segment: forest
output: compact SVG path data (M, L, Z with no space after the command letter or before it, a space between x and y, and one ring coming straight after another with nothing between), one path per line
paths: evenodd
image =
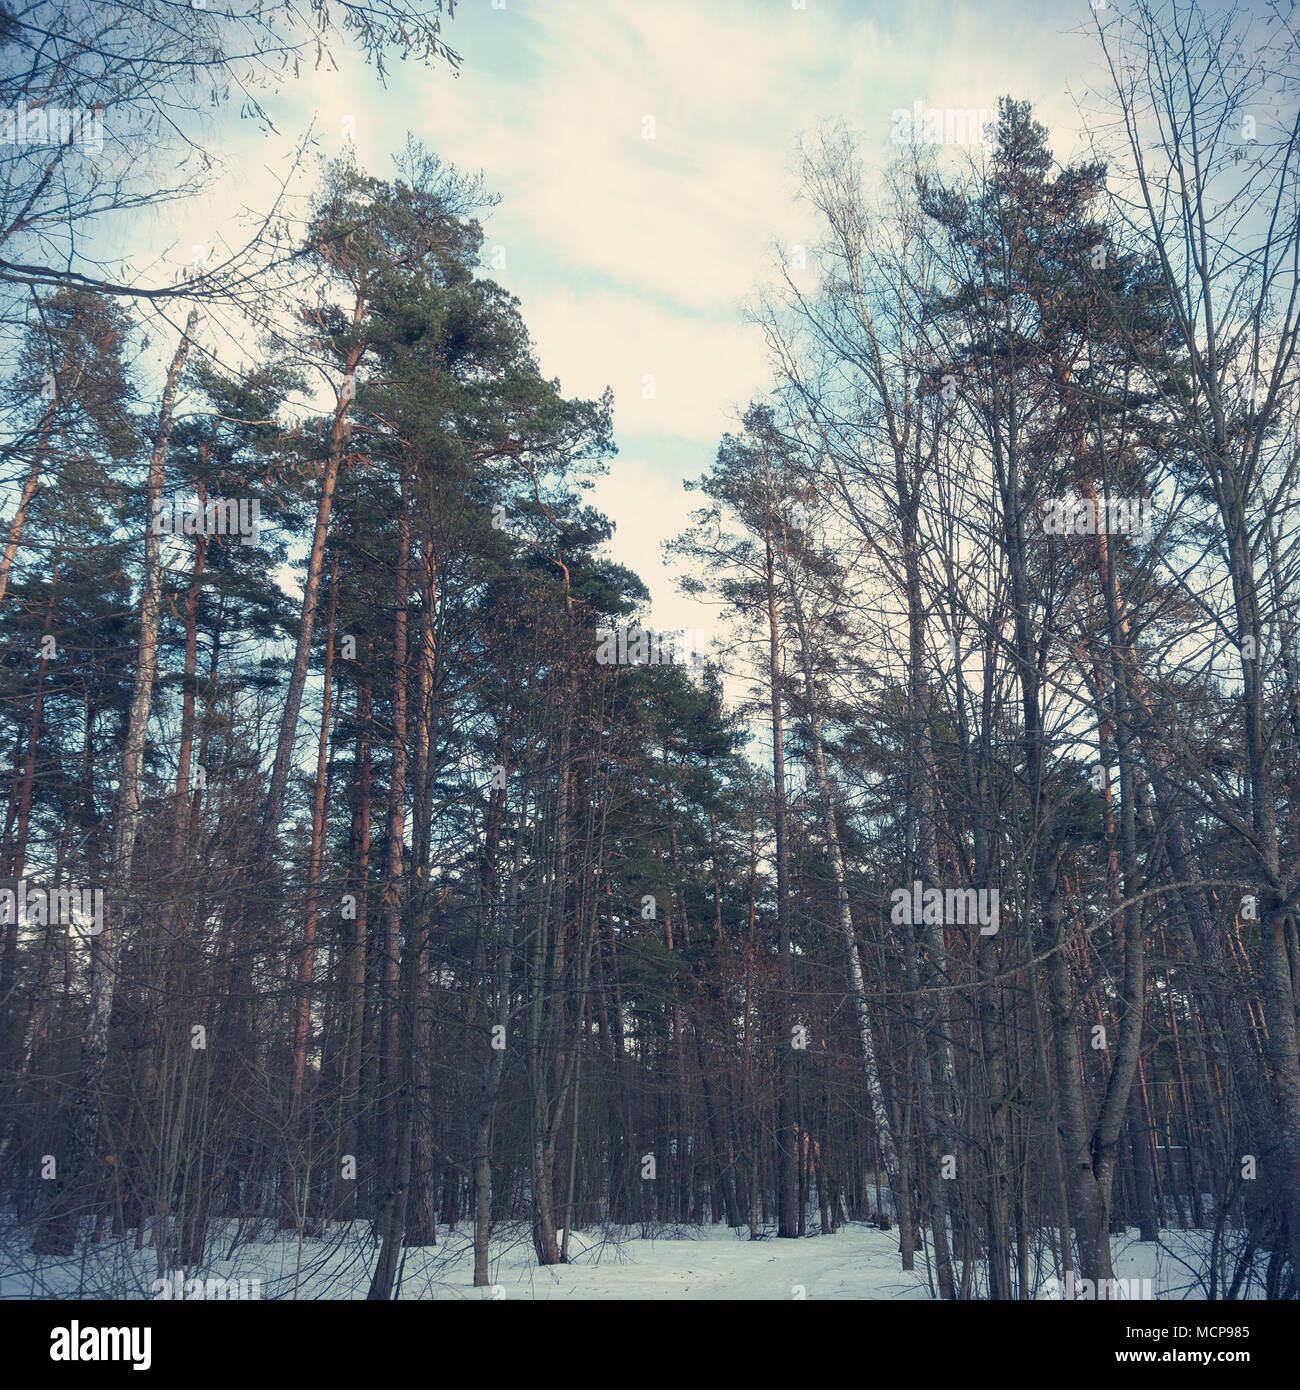
M223 133L204 116L217 100L261 121L277 88L346 48L381 102L386 72L406 59L429 85L457 80L456 17L446 1L2 0L0 14L0 966L0 1296L129 1299L252 1272L264 1299L489 1296L508 1281L670 1240L826 1253L859 1236L924 1299L1300 1299L1300 40L1288 8L1138 0L1077 15L1105 82L1082 111L1083 151L1064 156L1030 99L1001 93L980 143L876 102L792 134L799 204L817 240L785 252L743 312L770 366L688 487L692 521L662 544L680 592L717 615L707 633L663 628L592 487L620 470L616 392L573 394L543 370L522 301L494 278L483 227L501 203L491 172L460 167L415 125L391 169L303 144L296 177L250 210L239 244L197 248L175 272L132 254L139 228L200 194ZM1131 1293L1140 1250L1175 1252L1179 1292Z

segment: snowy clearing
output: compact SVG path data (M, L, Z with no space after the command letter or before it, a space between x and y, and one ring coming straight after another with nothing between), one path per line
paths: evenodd
M900 1271L896 1233L851 1223L832 1236L812 1236L799 1240L751 1239L726 1227L670 1228L648 1239L636 1229L572 1232L569 1264L544 1268L536 1264L527 1225L509 1223L493 1234L490 1287L474 1288L470 1227L439 1231L439 1246L407 1250L399 1294L404 1299L653 1300L925 1300L932 1297L920 1251L914 1273ZM183 1282L199 1276L214 1282L204 1296L347 1300L365 1298L376 1253L368 1228L357 1224L299 1244L292 1234L253 1239L228 1252L233 1229L220 1249L230 1258L213 1258L202 1271L171 1272L167 1293L153 1286L160 1273L153 1250L134 1251L131 1241L108 1240L75 1261L49 1262L21 1252L21 1237L14 1231L1 1260L0 1298L19 1299L81 1296L148 1299L168 1296L199 1297L198 1285ZM1115 1272L1130 1297L1168 1299L1205 1298L1206 1290L1198 1275L1208 1250L1208 1232L1168 1232L1160 1243L1142 1243L1132 1231L1114 1238ZM1045 1261L1039 1275L1039 1298L1052 1297L1050 1266ZM241 1294L233 1281L246 1280ZM227 1293L218 1280L232 1281Z

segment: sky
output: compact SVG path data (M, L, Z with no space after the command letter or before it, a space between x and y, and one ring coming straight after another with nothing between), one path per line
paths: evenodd
M713 610L677 594L659 545L685 527L693 504L681 481L710 467L721 436L772 380L760 337L744 320L744 306L775 274L781 251L816 241L817 228L795 194L794 159L797 137L827 119L843 118L860 130L868 166L883 168L892 154L893 111L914 106L993 109L1002 93L1031 100L1064 159L1079 149L1076 103L1097 71L1088 0L1040 5L993 3L906 5L847 0L461 0L444 35L463 60L459 73L396 63L385 88L360 62L342 54L335 71L318 70L281 89L267 102L277 130L226 115L217 143L232 156L214 195L187 203L174 230L177 248L213 239L234 208L263 200L290 147L313 122L323 154L341 153L346 130L364 169L385 177L409 130L442 158L482 177L502 201L483 218L485 271L518 297L544 374L558 378L566 395L592 399L611 386L618 453L590 498L618 526L611 553L638 573L652 592L651 620L660 627L715 628Z

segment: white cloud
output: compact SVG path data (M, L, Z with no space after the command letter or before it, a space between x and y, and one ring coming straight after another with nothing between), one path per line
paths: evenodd
M610 474L598 481L590 496L592 502L618 525L611 549L612 557L638 574L652 594L649 616L657 627L698 629L714 635L719 625L717 607L679 594L675 585L682 568L678 562L664 562L660 542L681 533L690 523L690 512L703 504L699 494L684 491L677 470L649 457L635 458L620 456L610 461Z
M528 294L524 304L525 319L538 345L541 369L547 376L558 376L567 394L593 398L608 384L614 390L616 427L621 437L668 433L714 444L765 377L764 349L756 331L742 325L736 312L714 317L689 317L626 292L559 289Z

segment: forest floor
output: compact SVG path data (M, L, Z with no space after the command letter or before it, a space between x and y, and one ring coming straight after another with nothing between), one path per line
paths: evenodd
M472 1286L472 1228L465 1223L453 1231L439 1230L439 1245L407 1250L399 1294L403 1299L658 1300L929 1299L924 1252L917 1251L917 1270L907 1275L898 1268L897 1232L851 1223L832 1236L797 1240L747 1239L748 1233L717 1226L664 1228L649 1239L638 1229L573 1231L567 1264L543 1269L536 1265L527 1226L510 1223L493 1232L489 1288ZM268 1230L234 1249L216 1242L217 1254L202 1273L212 1280L246 1280L243 1298L364 1299L375 1254L368 1227L357 1224L299 1243L294 1234ZM104 1240L76 1259L51 1264L25 1251L21 1233L11 1230L0 1244L0 1298L97 1297L148 1299L178 1294L180 1276L171 1275L166 1292L152 1284L160 1272L153 1250L134 1251L132 1240ZM1206 1291L1196 1274L1205 1267L1209 1232L1164 1231L1159 1243L1141 1243L1132 1231L1112 1238L1115 1273L1129 1298L1204 1299ZM239 1292L216 1285L206 1297L238 1297ZM1048 1286L1039 1297L1061 1296Z

